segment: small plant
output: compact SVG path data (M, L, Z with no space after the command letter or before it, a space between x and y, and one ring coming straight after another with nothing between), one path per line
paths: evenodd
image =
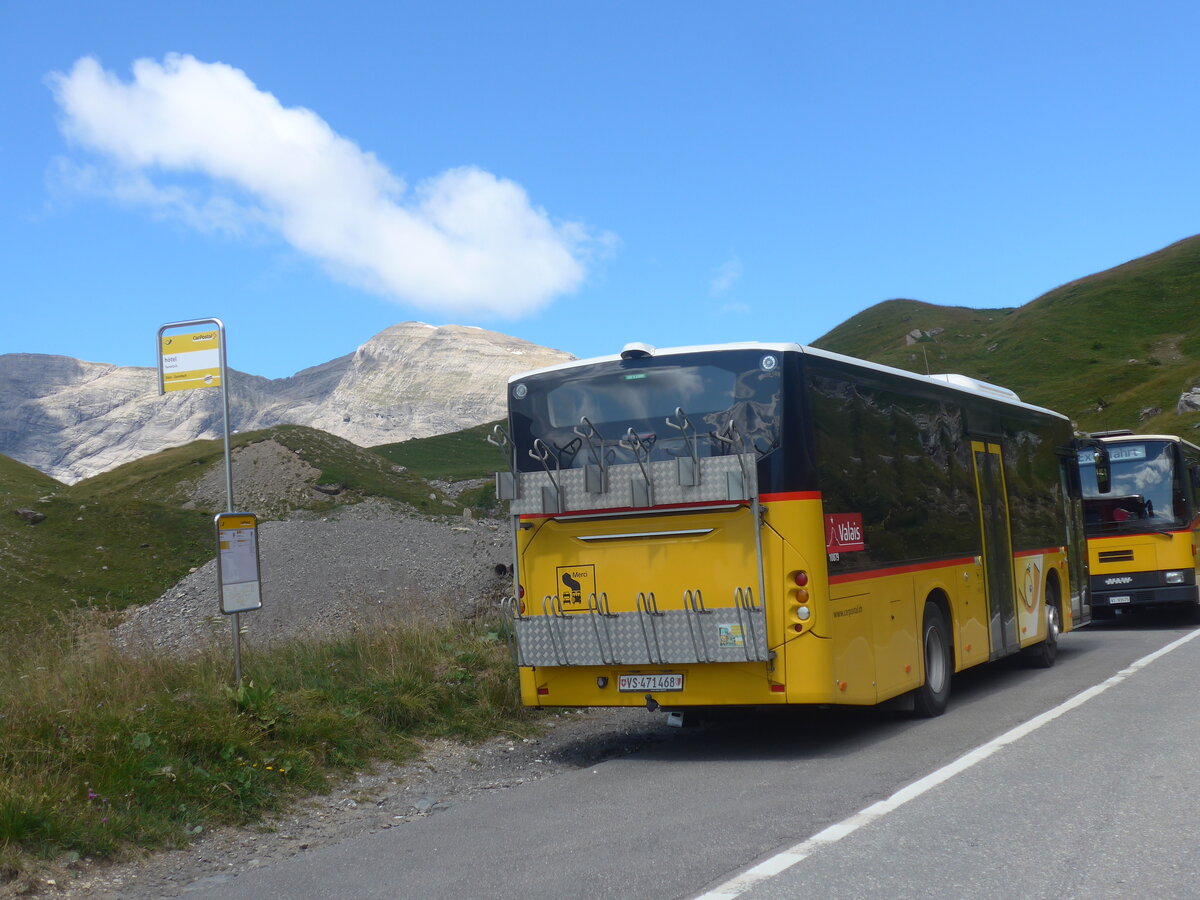
M254 681L243 678L241 682L235 687L224 686L223 690L239 712L249 716L262 729L269 731L275 727L283 713L275 698L275 689L268 684L256 685Z

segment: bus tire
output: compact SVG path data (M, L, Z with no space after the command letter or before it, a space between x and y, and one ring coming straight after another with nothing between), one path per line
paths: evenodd
M1058 640L1061 630L1061 613L1057 587L1052 583L1047 585L1046 602L1046 639L1022 652L1029 665L1038 668L1049 668L1053 666L1057 658Z
M914 692L914 712L916 716L924 718L939 716L946 710L949 700L953 667L948 625L941 607L932 601L927 601L924 610L921 633L924 676L923 684Z

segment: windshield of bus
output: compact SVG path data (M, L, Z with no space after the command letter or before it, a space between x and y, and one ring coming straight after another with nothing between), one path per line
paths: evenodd
M602 452L605 465L643 461L677 458L694 452L700 457L750 451L763 455L778 446L781 405L780 355L765 351L730 350L606 362L538 374L510 385L510 402L518 468L529 471L542 468L527 452L539 438L565 469L597 463Z
M1083 487L1085 522L1089 533L1130 532L1160 530L1183 526L1187 520L1187 510L1175 460L1174 444L1169 441L1140 440L1131 442L1106 442L1111 468L1111 491L1103 494L1098 491L1095 470L1095 452L1089 448L1079 452L1080 472Z

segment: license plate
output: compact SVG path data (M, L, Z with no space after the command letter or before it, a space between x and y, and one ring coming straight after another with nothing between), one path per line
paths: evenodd
M625 674L618 677L618 691L623 692L649 692L682 691L684 679L683 674Z
M1131 600L1130 596L1126 595L1122 596L1114 596L1109 598L1109 604L1120 604L1129 603Z

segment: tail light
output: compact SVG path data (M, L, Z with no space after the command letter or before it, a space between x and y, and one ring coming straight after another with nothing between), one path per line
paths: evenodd
M807 570L797 570L789 574L790 589L788 591L789 608L791 613L799 622L792 627L798 633L803 631L812 616L812 611L807 605L810 599L810 595L807 589L809 578Z

